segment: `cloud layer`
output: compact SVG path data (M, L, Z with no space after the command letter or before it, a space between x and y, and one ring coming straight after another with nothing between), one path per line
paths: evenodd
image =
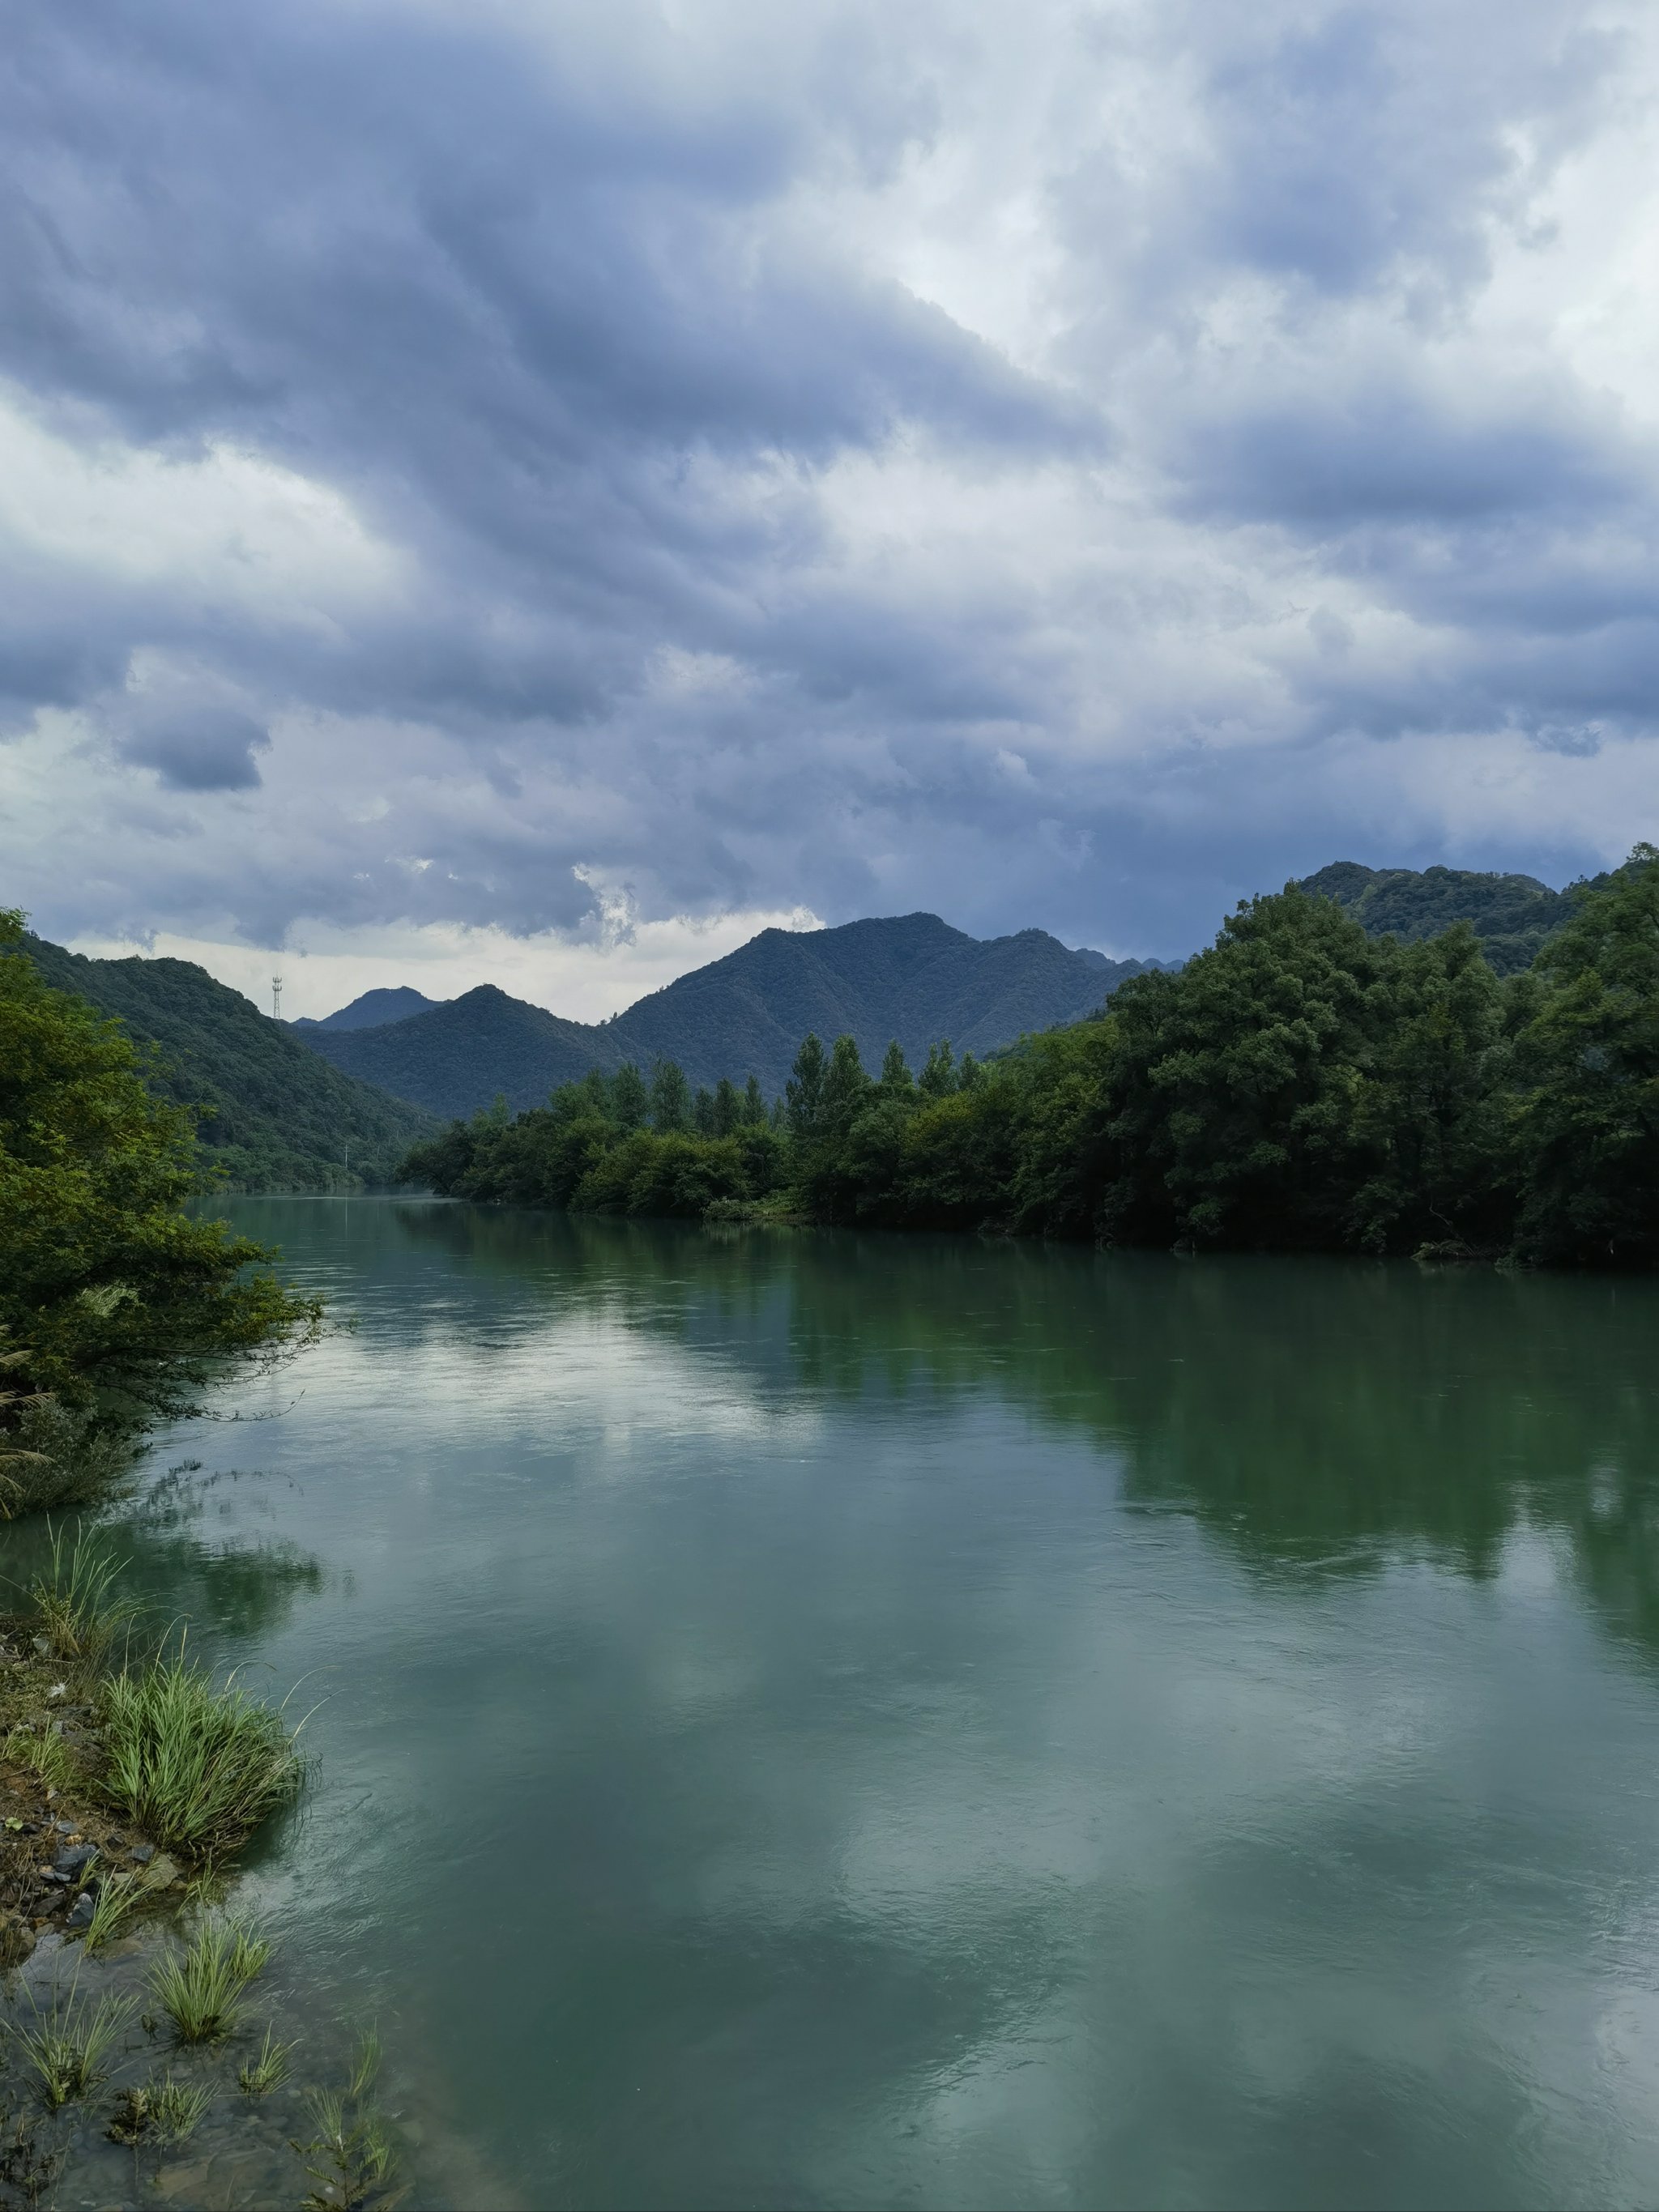
M614 939L619 903L649 920L807 908L829 920L929 905L982 932L1039 923L1111 951L1185 951L1235 896L1337 857L1529 866L1557 879L1615 855L1659 815L1656 773L1656 35L1647 10L1544 0L1414 5L998 4L498 0L299 0L278 11L196 0L21 0L0 80L0 853L4 889L51 932L279 941L420 928Z

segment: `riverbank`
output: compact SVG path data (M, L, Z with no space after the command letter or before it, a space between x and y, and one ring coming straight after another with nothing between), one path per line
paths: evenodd
M313 2047L302 2077L292 2062L294 1992L270 1976L273 1947L232 1909L235 1855L266 1817L297 1796L301 1769L283 1716L194 1668L178 1650L143 1650L135 1612L118 1599L114 1564L91 1535L54 1545L51 1577L34 1583L29 1611L0 1618L0 1963L7 1971L0 2081L0 2203L167 2203L210 2212L266 2202L368 2209L397 2202L397 2154L373 2096L379 2049L371 2033L351 2050L343 2029L328 2059Z

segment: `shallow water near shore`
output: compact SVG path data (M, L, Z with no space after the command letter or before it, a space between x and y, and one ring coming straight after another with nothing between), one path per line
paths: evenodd
M248 1883L302 2015L380 2024L388 2103L410 2123L416 2203L543 2206L1625 2205L1659 2199L1659 1285L1322 1261L1121 1255L947 1239L678 1229L392 1200L235 1200L223 1208L359 1326L166 1438L116 1527L143 1594L258 1687L296 1693L318 1766L307 1803L256 1856Z

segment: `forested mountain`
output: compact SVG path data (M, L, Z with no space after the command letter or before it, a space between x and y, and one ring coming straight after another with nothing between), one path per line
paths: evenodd
M769 928L736 951L681 978L602 1025L569 1023L487 986L409 1020L365 1031L307 1030L307 1042L339 1066L443 1115L467 1115L501 1095L520 1111L593 1066L609 1073L629 1060L647 1070L659 1056L677 1060L695 1086L756 1074L769 1098L781 1092L803 1034L851 1035L874 1063L894 1037L919 1063L940 1038L981 1057L1025 1033L1076 1019L1097 1008L1117 984L1152 964L1073 951L1037 929L979 941L930 915L917 914L799 933Z
M1556 891L1531 876L1455 870L1437 865L1423 871L1371 869L1353 862L1336 862L1303 880L1303 890L1335 900L1372 936L1393 934L1403 942L1419 942L1464 921L1473 927L1490 963L1500 975L1516 973L1530 965L1546 939L1561 927L1572 910L1571 891Z
M434 1001L410 986L371 989L320 1020L300 1016L290 1025L297 1029L354 1030L377 1027L432 1010L445 1001Z
M153 1089L176 1102L204 1109L198 1130L210 1164L222 1170L231 1188L262 1191L349 1188L356 1180L383 1181L407 1148L432 1127L426 1113L328 1066L289 1030L194 964L172 958L93 959L28 935L22 948L47 982L122 1020L133 1041L158 1048L159 1063L148 1075Z
M501 1095L516 1111L540 1103L557 1084L577 1079L595 1066L611 1073L627 1054L610 1043L613 1025L592 1026L568 1021L485 984L426 1012L383 1027L345 1031L315 1029L302 1032L307 1045L342 1069L445 1116L469 1115Z

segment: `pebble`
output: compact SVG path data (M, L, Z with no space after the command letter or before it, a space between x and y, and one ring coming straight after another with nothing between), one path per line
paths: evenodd
M142 1865L147 1864L155 1857L155 1846L141 1842L130 1846L129 1856Z
M89 1926L95 1910L93 1897L88 1892L81 1892L64 1923L69 1929L79 1929Z
M60 1850L55 1856L54 1868L66 1876L79 1874L97 1855L96 1848L87 1844Z

